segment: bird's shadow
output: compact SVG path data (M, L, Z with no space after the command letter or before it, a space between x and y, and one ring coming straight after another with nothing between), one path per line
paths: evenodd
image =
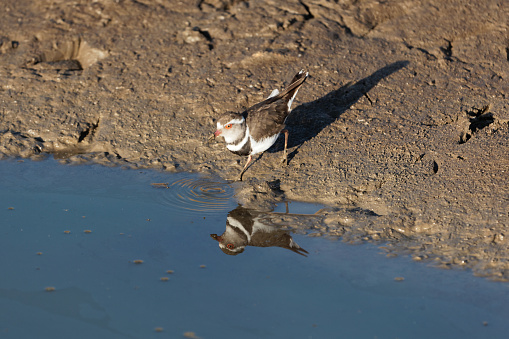
M287 121L286 127L289 132L288 148L297 147L288 154L288 161L291 161L303 144L317 135L326 127L332 123L360 99L364 96L383 79L405 67L410 63L407 61L398 61L382 68L367 77L360 80L354 84L350 83L330 92L323 97L308 103L304 103L293 110ZM269 152L277 152L283 150L283 142L279 141Z

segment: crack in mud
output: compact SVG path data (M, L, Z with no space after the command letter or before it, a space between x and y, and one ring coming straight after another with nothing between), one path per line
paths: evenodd
M418 51L424 54L428 60L437 60L437 57L424 48L420 47L416 47L403 40L403 42L404 46L410 50L414 49L414 48Z
M315 18L310 9L310 7L304 2L305 1L299 0L299 3L303 6L307 13L307 14L303 16L304 21L308 21Z

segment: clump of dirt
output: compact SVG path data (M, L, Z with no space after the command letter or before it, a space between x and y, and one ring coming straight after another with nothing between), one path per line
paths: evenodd
M253 164L244 176L246 182L237 184L240 201L251 207L285 199L319 202L332 206L326 213L321 233L353 241L386 241L391 252L411 254L417 260L432 260L442 267L469 267L477 274L500 280L509 280L509 113L507 100L509 72L508 5L500 1L438 1L434 0L354 1L301 0L283 1L202 0L190 2L145 0L97 1L52 1L6 0L0 19L0 157L37 157L49 153L73 163L90 161L124 166L213 173L234 179L246 161L227 151L221 142L206 144L219 114L229 110L240 111L268 96L274 88L281 89L299 69L309 70L310 77L299 93L287 126L290 132L288 167L279 167L282 140Z

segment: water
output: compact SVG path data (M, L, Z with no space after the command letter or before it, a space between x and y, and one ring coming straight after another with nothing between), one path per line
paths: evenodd
M509 284L492 282L473 276L470 271L442 270L413 262L408 257L388 258L373 244L351 245L335 240L291 234L294 242L307 252L298 253L278 246L266 247L247 246L239 255L225 255L211 235L225 232L228 212L231 224L245 216L233 199L233 190L224 181L187 174L171 174L145 170L139 171L97 166L64 166L48 160L41 162L0 161L0 338L7 338L366 338L506 338L509 331ZM320 206L290 203L290 213L313 214ZM285 212L286 206L280 205L275 212ZM404 277L404 281L396 281L394 277Z

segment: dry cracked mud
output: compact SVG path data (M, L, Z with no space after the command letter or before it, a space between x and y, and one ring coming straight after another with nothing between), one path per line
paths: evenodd
M331 206L321 211L322 218L312 235L339 236L348 241L384 241L390 253L410 253L417 260L427 260L443 267L468 267L476 274L499 280L509 280L509 65L508 2L503 0L452 1L426 0L387 1L323 0L206 0L184 1L162 0L126 0L66 1L4 0L0 17L0 158L14 157L37 158L49 153L67 163L97 162L102 164L218 174L226 179L236 177L246 160L228 152L221 142L205 143L215 127L215 118L225 110L241 111L284 86L299 69L309 70L310 78L300 90L287 126L290 132L289 166L279 167L282 139L251 166L241 183L235 183L240 203L260 208L279 199L319 202Z

